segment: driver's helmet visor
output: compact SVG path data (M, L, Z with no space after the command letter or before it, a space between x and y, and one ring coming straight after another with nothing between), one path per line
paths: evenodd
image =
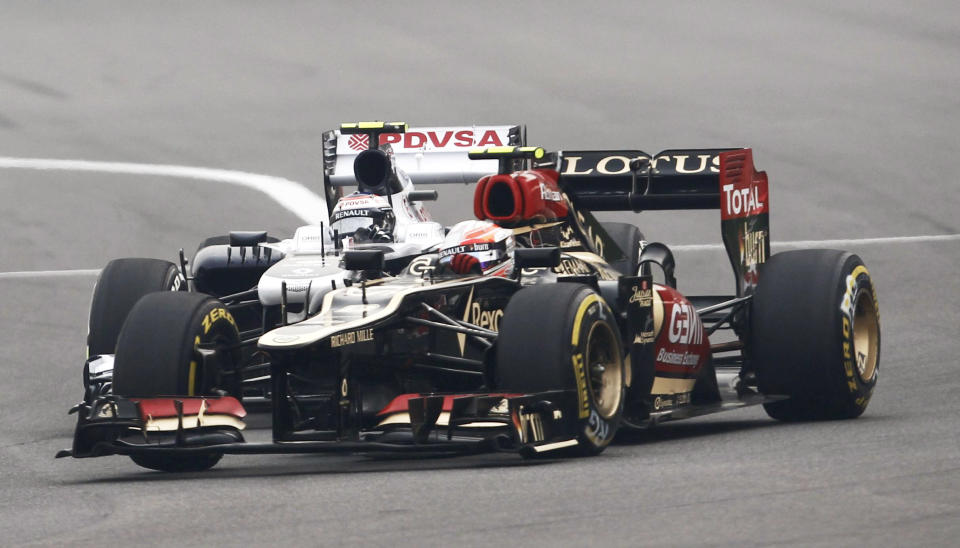
M496 242L489 242L465 244L451 247L444 249L439 252L439 259L442 264L450 261L454 255L463 253L468 254L478 259L482 270L486 270L502 262L506 257L506 240Z
M380 209L376 208L357 208L337 211L333 214L331 221L331 229L336 231L340 237L353 235L360 228L365 228L375 225L388 232L392 231L392 223L388 222L386 213Z

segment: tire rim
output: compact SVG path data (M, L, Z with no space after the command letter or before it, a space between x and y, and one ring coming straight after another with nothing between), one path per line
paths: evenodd
M589 388L595 405L602 418L609 419L615 415L619 408L622 395L623 373L623 361L619 351L615 336L609 325L604 322L597 322L591 328L588 338L586 350Z
M866 383L871 382L876 374L879 350L879 322L876 306L871 294L867 291L861 291L858 296L855 308L855 313L853 325L854 351L858 372L862 381Z

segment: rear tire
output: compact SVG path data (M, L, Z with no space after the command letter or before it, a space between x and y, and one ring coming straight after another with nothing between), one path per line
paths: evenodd
M751 349L761 393L788 395L790 399L764 404L768 415L782 421L845 419L858 417L866 409L877 381L880 350L880 328L877 300L870 275L858 255L834 250L800 250L776 254L761 267L758 287L753 297Z
M578 444L572 451L580 455L596 455L603 451L612 440L620 424L625 396L625 369L619 331L612 312L604 300L587 286L575 283L537 285L522 289L512 297L501 320L497 344L495 375L498 389L510 392L532 393L553 390L575 390L577 394L576 405L563 410L564 417L575 418Z
M158 291L185 291L187 286L178 267L171 262L147 258L124 258L110 261L100 273L93 294L88 323L87 350L88 357L105 354L114 354L119 333L128 314L137 301L146 294Z
M625 276L637 276L641 244L645 239L643 233L635 226L629 223L611 222L600 222L603 228L624 254L624 258L610 263L612 267Z
M235 323L229 312L219 301L203 294L162 292L146 295L133 307L119 336L114 366L114 393L122 396L141 397L210 395L224 391L238 395L236 384L236 375L231 375L229 381L220 373L235 369L240 352L234 348L240 339ZM222 454L202 455L135 455L130 458L140 466L151 469L172 472L202 471L213 466L221 459ZM196 349L199 344L215 346L221 367L215 371L205 370Z

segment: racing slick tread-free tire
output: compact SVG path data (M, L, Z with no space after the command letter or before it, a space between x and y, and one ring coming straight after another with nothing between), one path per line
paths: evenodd
M100 273L94 290L89 317L87 342L88 356L114 353L119 333L128 314L137 301L145 295L152 292L186 290L187 285L183 280L179 268L171 262L148 258L123 258L110 261Z
M782 421L847 419L860 416L867 407L877 381L880 349L880 323L875 291L869 273L857 255L836 250L799 250L775 254L761 267L758 286L753 298L751 347L760 391L766 394L788 394L789 399L763 404L769 416Z
M221 372L204 370L202 360L196 350L198 345L215 345L221 363L230 362L228 369L234 370L239 356L236 347L240 340L234 320L222 303L206 295L193 293L158 292L146 295L133 307L119 336L114 366L113 392L118 395L138 397L206 395L224 387ZM223 454L199 455L131 455L131 459L141 467L171 472L200 471L213 467Z
M637 275L640 252L640 245L645 239L640 229L630 223L612 222L601 222L600 224L610 237L624 253L624 258L611 263L611 266L625 276L633 276Z
M620 424L625 396L625 370L619 330L612 312L604 300L586 285L574 283L536 285L522 289L512 297L501 320L496 350L495 376L498 389L511 392L531 393L553 390L576 390L576 407L561 410L565 417L575 420L578 444L571 452L580 455L597 455L612 441Z

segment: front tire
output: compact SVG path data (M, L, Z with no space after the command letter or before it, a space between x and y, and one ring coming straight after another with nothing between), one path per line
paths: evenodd
M553 390L573 390L577 392L576 405L563 410L564 416L575 418L578 445L574 449L579 455L596 455L603 451L612 440L620 424L625 396L625 369L619 331L612 312L600 296L585 285L573 283L534 285L521 290L512 297L501 320L497 344L495 375L499 389L510 392L532 393Z
M88 357L106 354L114 354L119 333L128 314L138 300L148 293L159 291L185 291L187 286L178 267L171 262L147 258L123 258L110 261L100 273L93 294L88 323L87 350Z
M762 393L787 395L790 399L764 404L766 411L773 418L785 421L847 419L860 416L868 405L877 381L880 351L880 327L877 301L872 279L858 255L834 250L800 250L776 254L761 268L759 283L753 298L751 352Z
M122 396L137 397L218 395L224 392L238 395L235 370L239 357L237 346L240 340L235 322L227 309L217 300L201 293L151 293L141 299L131 310L118 339L114 367L114 393ZM198 471L210 468L220 460L221 454L203 455L135 455L130 458L137 464L150 469L173 472ZM197 350L200 345L215 349L217 367L206 367Z

